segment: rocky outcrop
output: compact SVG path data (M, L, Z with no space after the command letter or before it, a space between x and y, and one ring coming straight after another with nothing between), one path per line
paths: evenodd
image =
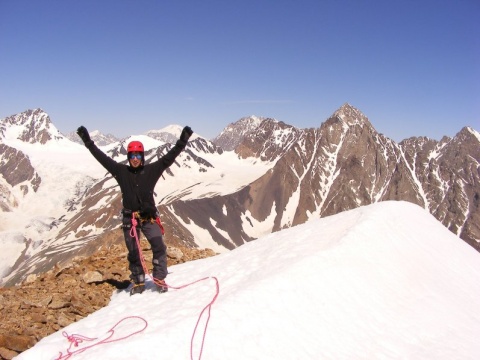
M19 286L7 288L0 288L0 359L10 359L31 347L42 338L86 316L108 304L113 291L124 291L130 285L126 247L122 244L106 244L92 255L87 257L77 257L64 264L58 264L52 269L47 272L38 275L32 274ZM168 266L215 255L214 251L207 249L196 249L168 246L167 253ZM148 242L142 240L142 250L145 256L147 264L151 264L151 253Z
M19 191L16 191L18 197L22 197L26 195L30 192L37 192L42 180L31 164L30 159L21 151L1 143L0 144L0 176L6 183L4 187L0 182L0 209L3 211L9 211L13 208L18 206L19 199L16 197L10 189L14 188L18 188Z

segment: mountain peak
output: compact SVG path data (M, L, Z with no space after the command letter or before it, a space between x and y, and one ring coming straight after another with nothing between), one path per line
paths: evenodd
M45 123L52 124L48 115L44 110L40 108L34 109L29 109L19 114L16 114L6 118L5 121L13 125L23 125L27 123L32 121L32 119L36 119L38 121L44 121Z
M368 118L359 110L348 103L344 103L333 115L333 117L336 117L344 122L349 126L358 125L370 124Z
M475 138L480 142L480 133L475 130L472 128L467 126L461 129L460 134L465 134L465 136L471 136Z
M225 150L229 151L234 149L243 139L249 133L258 129L264 120L273 120L253 115L246 117L244 117L235 122L230 124L215 138L212 141L215 145L220 147Z
M31 109L16 115L13 115L4 119L3 120L1 126L1 133L7 137L10 129L10 136L23 142L32 143L39 143L44 144L50 140L64 137L55 127L51 121L49 116L45 111L40 108L31 110Z
M144 134L157 140L164 141L162 142L174 144L179 138L184 128L184 126L177 124L172 124L158 130L150 130ZM195 133L195 128L194 132L189 140L192 141L200 137L202 137Z

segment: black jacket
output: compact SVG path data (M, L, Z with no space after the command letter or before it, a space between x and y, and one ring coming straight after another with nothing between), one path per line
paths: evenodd
M133 211L145 212L151 214L156 211L154 196L154 188L163 171L172 165L176 158L186 146L185 142L179 140L173 148L165 155L156 161L137 168L133 168L128 165L121 164L109 157L98 148L93 142L87 147L92 154L97 160L117 181L120 187L122 194L122 203L124 208Z

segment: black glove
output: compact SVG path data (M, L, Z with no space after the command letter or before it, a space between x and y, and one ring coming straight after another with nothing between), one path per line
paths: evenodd
M180 140L183 142L187 143L190 137L193 133L193 131L189 126L185 126L180 136Z
M91 139L87 129L83 126L81 126L77 129L77 133L87 147L92 144L93 144L93 141Z

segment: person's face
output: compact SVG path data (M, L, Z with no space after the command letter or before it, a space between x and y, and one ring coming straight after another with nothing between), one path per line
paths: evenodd
M142 154L139 152L134 152L129 154L129 161L130 165L134 168L136 168L140 166L142 162Z

